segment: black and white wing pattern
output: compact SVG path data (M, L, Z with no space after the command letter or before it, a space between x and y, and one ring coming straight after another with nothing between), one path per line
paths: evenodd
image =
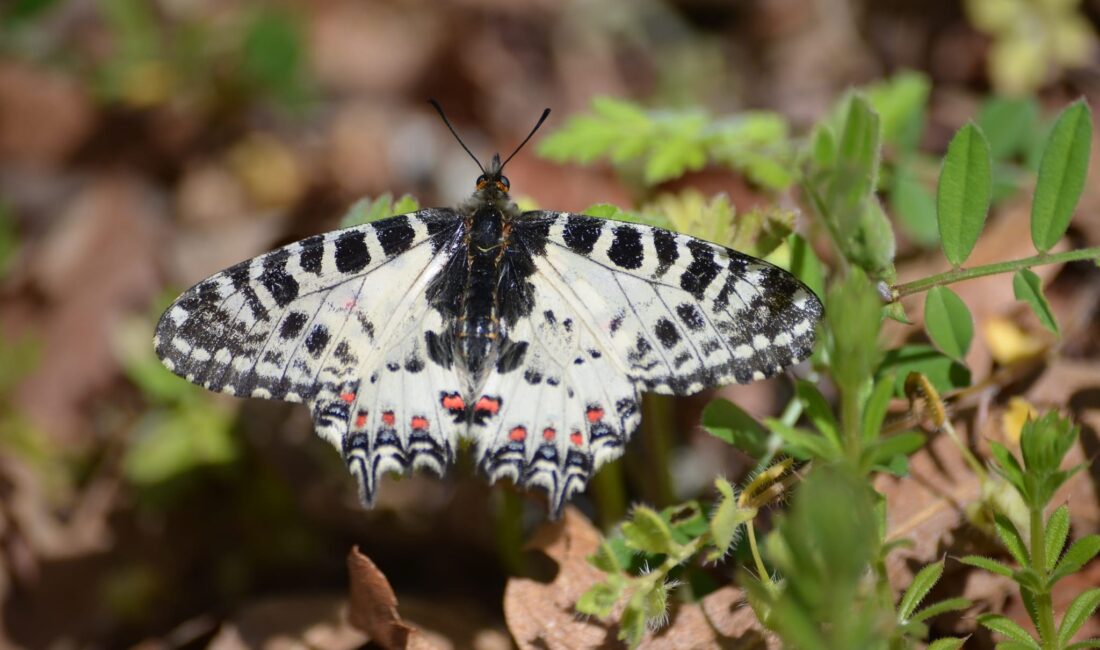
M243 397L255 397L309 403L318 434L339 449L359 481L364 502L371 503L380 474L423 466L441 475L454 456L457 437L465 431L465 413L446 400L462 385L454 370L428 362L427 333L442 330L441 316L423 299L428 287L462 245L462 217L452 209L429 209L312 237L242 263L206 279L186 292L169 307L157 326L154 346L163 363L176 374L209 389Z
M512 225L512 245L521 249L533 268L516 274L528 285L510 288L514 294L530 293L528 312L507 333L526 352L518 362L499 364L478 400L484 407L471 423L470 433L477 445L479 465L493 481L506 476L520 484L545 488L556 513L602 464L621 456L623 446L640 424L640 391L685 395L718 385L749 382L771 376L810 356L822 304L812 292L785 270L718 245L649 226L604 220L577 214L535 211L522 214Z

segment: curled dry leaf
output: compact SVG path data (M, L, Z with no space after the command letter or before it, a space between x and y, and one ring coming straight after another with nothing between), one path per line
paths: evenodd
M386 577L368 557L360 552L357 547L352 547L347 559L350 583L349 621L356 627L366 632L373 641L387 650L432 650L443 647L430 640L421 632L402 620L397 610L397 599Z
M604 574L589 564L586 559L595 552L601 540L600 532L576 509L568 507L560 521L545 524L536 533L528 545L528 549L541 551L559 565L557 575L550 583L542 583L528 578L512 578L507 584L504 597L505 620L519 648L562 649L620 647L615 624L582 617L574 610L575 603L590 586L603 578ZM700 603L673 605L667 625L648 633L639 647L648 650L681 648L726 647L730 645L746 648L779 648L778 642L764 632L751 609L745 604L740 591L729 586L707 595ZM617 608L610 619L615 620L622 610Z

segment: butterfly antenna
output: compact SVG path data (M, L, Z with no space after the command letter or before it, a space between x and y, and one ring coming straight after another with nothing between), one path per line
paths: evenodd
M545 108L542 114L528 135L516 148L501 165L502 169L519 151L530 140L550 114L551 110L550 108Z
M435 99L429 99L429 103L434 107L452 134L466 152L475 162L479 167L484 175L486 170L477 158L462 140L446 116L440 104Z

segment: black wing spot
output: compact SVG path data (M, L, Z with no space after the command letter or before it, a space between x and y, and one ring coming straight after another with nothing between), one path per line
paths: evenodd
M279 332L280 337L284 340L295 338L300 334L308 319L307 314L295 311L287 314L284 319Z
M305 346L308 352L315 358L319 358L320 354L326 347L330 339L330 335L327 329L324 325L318 324L313 327L305 341Z
M619 267L627 269L636 269L641 267L644 257L641 234L637 228L627 225L614 228L614 238L607 252L608 258Z
M429 358L438 365L448 369L452 366L454 356L451 336L445 333L442 336L430 330L425 333L425 337L427 348Z
M324 252L325 237L322 235L314 235L300 242L301 250L299 257L299 265L304 271L319 275L321 271Z
M364 232L360 229L351 229L340 234L336 241L335 248L335 259L337 269L343 273L354 273L362 270L371 262Z
M656 251L659 264L655 274L657 277L664 275L672 265L678 259L679 253L674 234L664 230L654 230L653 233L654 244Z
M415 237L415 232L409 223L408 216L401 215L373 224L378 239L386 255L391 257L407 250L410 246Z
M425 368L423 361L419 356L414 355L407 358L404 366L406 371L412 373L418 373Z
M676 307L677 313L682 322L690 329L694 331L698 331L704 327L705 321L697 306L690 303L682 303Z
M503 374L511 371L518 367L523 361L528 346L528 342L524 341L515 342L511 341L505 341L497 363L497 371Z
M706 244L697 240L692 240L686 245L692 254L692 262L680 276L680 285L682 289L692 294L698 299L702 298L707 288L719 274L721 269L714 259L714 251Z
M524 373L524 378L527 383L533 385L539 384L543 379L542 373L537 370L529 367Z
M675 325L668 319L662 317L656 322L655 332L659 341L666 349L670 349L676 346L679 342L681 337Z
M278 306L284 307L298 297L299 291L299 283L286 269L287 262L290 256L290 252L284 249L272 253L263 258L263 271L258 278L273 298Z
M581 215L569 215L563 228L563 239L567 246L574 252L586 255L591 253L599 237L605 222L599 218Z

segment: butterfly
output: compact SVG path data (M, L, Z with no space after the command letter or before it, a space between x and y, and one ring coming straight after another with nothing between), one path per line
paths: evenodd
M618 457L640 422L640 392L689 395L710 387L771 377L810 355L823 306L814 293L787 271L723 246L655 227L548 210L520 211L509 196L510 184L502 170L548 117L547 108L528 136L504 162L495 154L486 169L461 140L437 103L432 101L448 128L481 170L473 196L455 208L430 208L314 236L233 266L187 289L161 316L154 339L155 352L170 371L208 389L233 395L307 403L318 434L338 449L358 482L361 501L370 508L383 475L422 468L441 476L453 461L461 439L472 441L477 466L491 482L502 479L545 490L554 516L600 466Z

